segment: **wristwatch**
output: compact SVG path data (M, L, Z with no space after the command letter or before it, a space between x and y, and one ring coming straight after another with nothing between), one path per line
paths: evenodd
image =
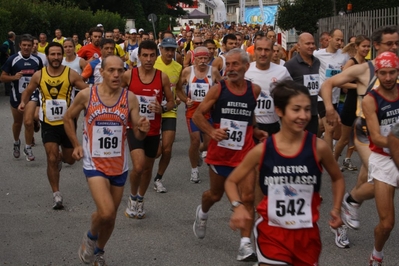
M162 106L162 113L164 113L168 111L167 108L167 106Z
M232 208L231 209L232 211L237 207L243 204L241 201L232 201L231 204Z

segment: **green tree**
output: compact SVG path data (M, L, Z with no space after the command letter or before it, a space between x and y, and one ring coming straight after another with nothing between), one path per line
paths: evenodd
M280 28L284 30L288 30L294 28L299 32L308 32L314 34L317 30L317 22L320 18L332 16L333 14L333 5L332 1L323 1L321 5L320 0L299 0L292 2L289 0L280 0L279 5L279 9L277 19L277 24Z

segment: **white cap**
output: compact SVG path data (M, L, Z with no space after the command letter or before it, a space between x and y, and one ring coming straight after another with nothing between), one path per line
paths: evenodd
M129 32L130 34L137 33L136 29L130 29Z
M138 31L140 34L140 32L144 32L144 29L140 28Z
M101 24L97 24L97 27L103 27L103 25Z

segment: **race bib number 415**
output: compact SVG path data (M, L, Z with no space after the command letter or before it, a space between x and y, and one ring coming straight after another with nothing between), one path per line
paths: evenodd
M269 225L290 229L307 228L313 227L311 206L313 193L313 186L300 184L268 184L268 211Z

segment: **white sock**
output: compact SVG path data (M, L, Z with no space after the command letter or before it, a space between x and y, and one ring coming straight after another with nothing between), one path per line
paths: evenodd
M14 144L18 145L19 143L20 145L20 140L16 140L18 141L14 141Z
M30 149L31 147L31 145L27 145L26 143L25 147L26 149Z
M240 241L240 247L248 243L251 243L251 241L249 237L242 237Z
M383 257L383 251L378 252L375 248L375 246L373 250L373 255L375 258L382 259Z
M202 208L200 208L199 213L199 215L200 219L204 220L208 219L208 213L204 213L202 210Z
M191 170L192 174L194 172L198 172L198 167L194 168L192 168Z

